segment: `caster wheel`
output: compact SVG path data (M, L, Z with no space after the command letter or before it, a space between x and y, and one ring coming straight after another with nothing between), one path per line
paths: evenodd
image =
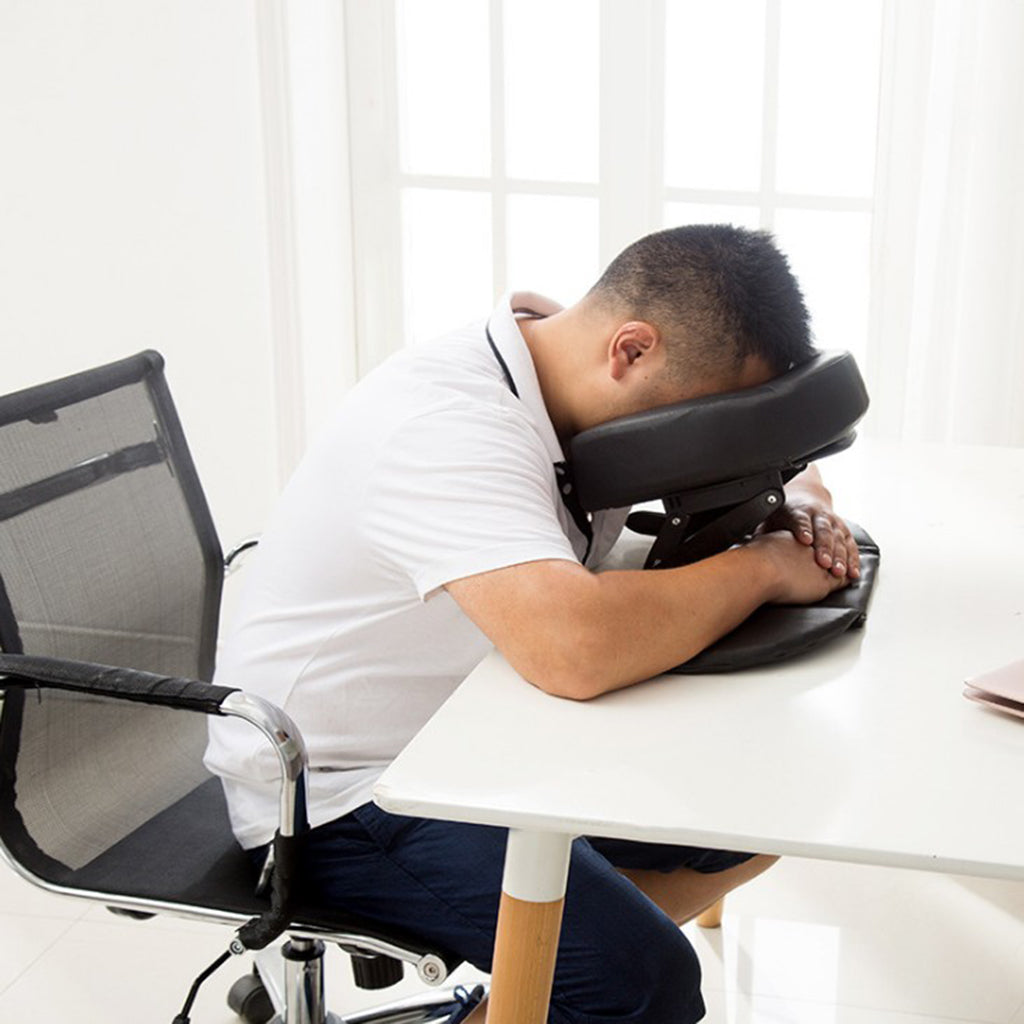
M267 1024L274 1017L275 1013L271 999L256 971L240 978L231 986L227 998L228 1006L248 1024Z

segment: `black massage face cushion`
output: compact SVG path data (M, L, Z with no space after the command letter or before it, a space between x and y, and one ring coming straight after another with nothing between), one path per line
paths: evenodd
M611 421L575 436L569 454L578 498L584 510L591 512L661 499L666 513L634 513L629 520L630 528L655 536L645 567L664 568L698 561L745 539L785 501L783 485L812 461L848 447L855 439L855 427L868 408L868 394L853 357L847 353L823 353L761 386L692 400ZM878 548L862 528L853 528L861 553L861 580L810 608L764 607L739 628L676 671L700 672L733 670L792 657L863 621L878 562Z
M570 461L574 468L578 497L586 511L623 507L777 470L787 479L813 460L848 446L855 437L854 428L868 408L868 394L853 357L848 353L825 353L758 387L691 400L608 422L576 435L571 444Z

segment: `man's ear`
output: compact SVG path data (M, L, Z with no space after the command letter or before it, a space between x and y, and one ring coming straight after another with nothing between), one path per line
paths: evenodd
M624 379L630 368L645 356L649 356L657 349L661 342L660 334L655 326L643 321L630 321L617 328L609 343L608 350L608 364L612 379L618 381Z

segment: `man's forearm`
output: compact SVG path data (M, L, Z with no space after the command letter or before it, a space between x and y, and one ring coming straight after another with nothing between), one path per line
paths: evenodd
M652 677L688 660L740 624L758 607L776 595L777 575L770 560L755 548L736 548L689 566L659 571L613 571L590 576L579 588L573 605L556 616L564 624L577 632L578 640L572 645L553 644L571 663L548 667L549 678L562 696L584 699Z
M520 674L549 693L582 700L648 678L688 660L732 629L764 602L811 603L847 583L818 564L813 548L800 543L786 530L759 536L747 544L682 568L648 571L612 571L597 575L569 560L547 560L513 565L450 582L445 588Z
M581 700L651 677L685 661L739 624L759 605L773 598L780 574L768 543L728 551L684 568L650 571L612 571L596 575L574 562L553 560L517 565L451 582L446 589L521 674L548 693Z

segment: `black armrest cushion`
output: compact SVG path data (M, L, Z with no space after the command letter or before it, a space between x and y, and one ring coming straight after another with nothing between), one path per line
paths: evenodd
M237 690L199 681L165 676L137 670L38 656L0 653L0 689L15 687L65 689L119 699L220 715L220 706L226 697Z

